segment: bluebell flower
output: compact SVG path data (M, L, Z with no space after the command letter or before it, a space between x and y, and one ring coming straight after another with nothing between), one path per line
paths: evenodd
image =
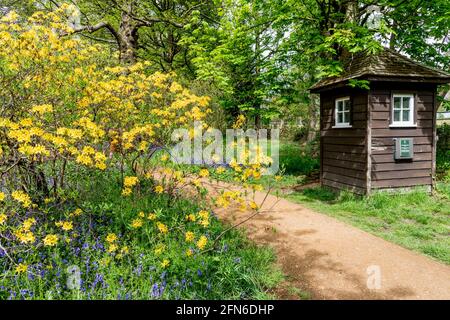
M153 284L152 288L151 297L155 298L159 298L160 296L160 292L158 283L154 283L156 284Z
M10 292L9 290L10 294L8 298L6 299L10 300L14 299L16 296L17 295L15 291L10 290Z

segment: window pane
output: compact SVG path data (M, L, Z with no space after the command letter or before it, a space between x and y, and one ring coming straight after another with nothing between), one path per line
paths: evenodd
M400 109L401 105L400 106L401 102L401 98L399 97L395 97L394 100L394 109Z
M395 122L399 122L400 120L400 110L394 110L394 120Z
M409 122L410 120L410 111L408 110L403 110L403 121L405 122Z
M350 123L350 112L345 112L344 115L344 122L346 123Z
M342 101L338 101L338 111L342 111L343 109L343 102Z
M345 106L344 110L349 111L350 109L350 100L346 100L345 101L344 100Z
M342 123L343 121L343 113L339 112L338 115L338 123Z
M403 97L403 109L410 109L410 98L408 97Z

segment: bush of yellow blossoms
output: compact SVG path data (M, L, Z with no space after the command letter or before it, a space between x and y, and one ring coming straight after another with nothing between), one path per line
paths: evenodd
M243 248L229 251L227 242L241 241L238 235L232 232L222 237L221 226L209 208L198 204L204 203L202 180L210 175L206 168L193 178L177 168L161 168L167 157L149 167L149 152L168 145L173 128L190 127L194 121L204 120L211 111L208 107L209 98L195 95L177 82L174 74L146 73L148 64L144 62L125 66L117 64L117 56L107 48L80 39L67 24L67 17L74 9L67 4L50 13L37 12L25 20L12 11L0 19L0 269L3 279L16 279L0 285L0 298L95 298L116 299L139 298L225 298L258 295L258 281L262 282L272 256ZM234 200L244 207L257 210L257 203L244 201L243 191L222 192L215 203L225 207ZM245 169L231 164L243 180L260 175L258 165ZM229 287L213 287L218 274L230 274ZM180 190L186 186L202 200L194 202L183 199ZM245 276L246 268L262 270L256 279ZM247 256L251 262L245 266L237 255Z

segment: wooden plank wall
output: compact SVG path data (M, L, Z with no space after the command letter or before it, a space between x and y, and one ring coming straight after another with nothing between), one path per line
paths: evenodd
M372 164L371 183L372 189L408 187L419 185L432 185L433 141L433 123L434 115L433 111L435 86L423 84L379 83L372 84L368 99L371 112L372 138ZM415 119L417 124L417 128L390 128L391 106L391 94L399 92L415 93ZM414 140L414 161L394 161L394 138L411 136Z
M337 189L348 189L354 192L362 194L366 193L367 152L365 147L366 143L367 113L367 91L341 89L325 92L321 94L321 181L322 185ZM352 102L352 128L331 128L334 124L334 117L335 99L343 96L351 96Z

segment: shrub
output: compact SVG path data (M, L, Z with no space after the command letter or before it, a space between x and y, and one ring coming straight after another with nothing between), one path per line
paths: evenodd
M437 127L437 133L438 139L437 146L436 163L436 167L438 178L442 178L450 181L450 124L445 123Z
M211 280L221 287L220 272L235 258L223 253L226 238L214 216L200 179L188 176L177 168L163 168L167 158L152 164L148 159L155 150L168 145L174 127L190 129L191 139L195 134L191 128L194 121L205 119L209 112L209 97L195 95L176 81L175 74L146 73L146 63L125 66L117 64L117 57L107 57L105 48L71 37L72 30L67 27L64 18L71 6L61 6L57 11L47 14L38 12L25 21L12 12L0 20L0 72L2 76L0 87L0 170L2 174L0 197L0 266L4 279L8 279L0 289L0 298L139 298L216 297L225 293L225 287L213 291ZM237 274L245 268L238 265L229 273L230 281L246 296L253 296L264 277L257 275L247 280ZM237 201L241 208L258 210L258 205L244 197L244 191L228 191L219 195L217 203L225 207ZM236 174L260 176L261 165L254 165L246 169L234 164ZM258 254L232 248L229 255L244 254L258 262ZM69 290L72 271L81 281L74 292ZM242 239L236 234L228 238L231 245L241 245ZM246 292L242 283L246 281L256 281ZM209 170L202 170L201 177L209 176ZM259 261L266 264L269 259L267 255ZM246 268L253 268L252 262L246 261ZM181 198L188 194L191 202ZM198 273L195 282L192 273Z

